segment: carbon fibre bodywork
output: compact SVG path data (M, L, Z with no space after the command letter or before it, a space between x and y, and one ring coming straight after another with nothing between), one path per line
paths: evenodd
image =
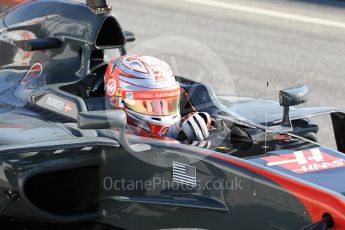
M107 109L103 80L106 64L106 53L110 50L122 55L125 51L126 37L116 19L108 12L90 9L86 5L67 1L35 0L18 5L0 14L0 47L2 54L0 61L0 215L14 220L11 224L57 229L70 226L74 229L157 229L180 228L221 229L310 229L327 216L327 228L345 229L345 185L338 181L345 176L344 113L334 108L292 108L290 112L293 128L289 134L275 128L282 122L283 110L277 102L217 95L206 85L181 77L177 79L185 93L181 100L181 111L184 115L194 109L210 113L214 121L208 145L198 146L187 145L167 138L142 137L127 134L129 142L137 143L138 153L129 152L121 143L118 130L110 129L79 129L77 123L78 112L103 111ZM332 150L307 139L318 132L318 126L310 122L308 117L331 113L338 150ZM258 112L263 106L268 107L268 117ZM6 219L1 219L0 224L7 225Z

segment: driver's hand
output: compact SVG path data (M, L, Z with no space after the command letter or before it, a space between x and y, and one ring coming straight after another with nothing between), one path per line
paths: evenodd
M197 112L193 112L185 116L178 122L170 127L167 133L168 137L170 137L178 140L182 142L186 142L191 143L195 141L199 141L199 142L203 141L207 138L209 137L209 130L211 123L211 119L209 114L207 113Z

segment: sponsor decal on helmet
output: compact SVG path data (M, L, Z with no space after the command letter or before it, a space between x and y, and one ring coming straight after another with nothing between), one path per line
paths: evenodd
M120 86L116 91L116 95L117 97L121 97L122 95L122 89Z
M277 156L273 156L263 157L262 159L267 162L267 166L271 167L274 166L279 166L296 173L300 174L313 172L325 170L342 167L345 167L345 159L339 158L326 153L321 151L321 150L317 148L315 149L306 150L300 151L296 151L290 154L285 154Z
M115 80L113 79L111 79L107 82L106 91L107 89L106 94L109 96L114 96L116 94L117 90L117 84Z
M133 98L133 92L125 92L125 97L123 98L130 99L132 100Z
M158 82L166 81L166 78L164 74L159 70L154 70L156 71L153 71L155 77L155 81Z
M174 98L179 97L180 93L180 89L178 86L177 88L160 90L137 91L127 91L123 90L123 97L124 99L139 100L148 100L163 99Z

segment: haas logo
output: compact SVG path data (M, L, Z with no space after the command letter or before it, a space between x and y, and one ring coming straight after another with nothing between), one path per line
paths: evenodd
M114 96L116 94L117 88L117 84L115 80L114 79L110 79L107 84L106 88L106 92L108 96Z
M278 156L272 156L261 158L267 162L267 166L271 167L274 166L279 166L294 172L297 173L305 173L319 171L324 170L341 167L345 167L345 160L320 151L321 150L317 148L313 149L301 151L297 151L290 154L286 154Z

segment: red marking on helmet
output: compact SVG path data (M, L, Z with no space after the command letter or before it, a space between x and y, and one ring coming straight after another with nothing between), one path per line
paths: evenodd
M131 75L122 71L116 66L113 70L111 74L111 77L106 77L106 82L107 82L111 79L115 79L117 82L118 84L119 79L120 81L119 76L120 76L133 79L144 79L146 78L142 78L134 76ZM122 80L123 81L129 84L133 84L126 81Z
M138 58L138 56L134 55L133 56L127 57L125 57L122 61L122 63L125 67L129 69L140 73L144 73L148 74L149 72L149 71L146 65L143 61ZM144 69L146 70L144 71L142 71L138 69L131 67L133 66L128 65L131 61L135 61L139 63L143 68Z
M126 83L130 85L137 86L142 88L153 89L150 87L144 86L137 84L132 83L124 80L123 79L119 79L119 81Z
M107 83L111 76L112 68L111 70L112 63L108 64L106 71L105 78L105 82Z

